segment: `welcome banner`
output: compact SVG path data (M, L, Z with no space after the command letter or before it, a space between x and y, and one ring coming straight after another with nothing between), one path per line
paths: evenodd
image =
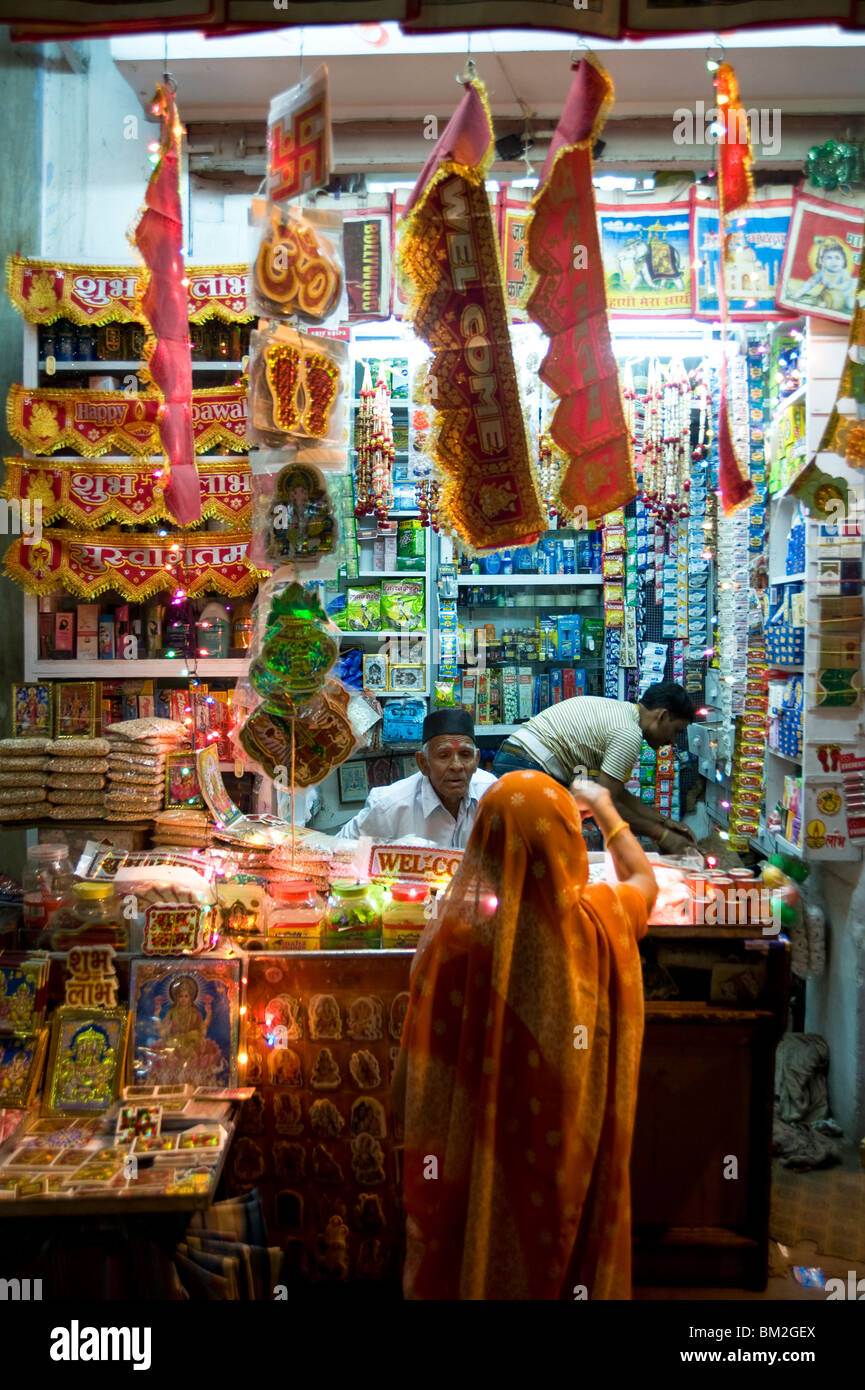
M165 462L160 458L119 463L95 461L84 464L78 459L59 458L48 463L20 458L5 459L6 475L0 494L8 499L17 499L40 503L43 525L61 518L83 527L98 527L111 520L126 524L140 524L162 519L177 522L166 505L161 480ZM251 473L246 458L233 463L219 460L199 459L196 464L200 483L202 516L246 524L250 518L252 498Z
M512 354L496 232L484 181L493 151L493 132L481 86L468 82L463 99L433 151L410 197L401 244L401 260L414 294L410 314L416 333L435 353L429 375L436 418L433 454L443 479L439 509L444 525L474 551L532 543L546 529L530 458Z
M62 317L80 325L100 326L112 322L133 322L142 319L136 292L144 290L148 273L137 266L100 266L40 261L13 255L6 260L7 289L13 305L28 322L49 324ZM247 322L256 316L250 305L251 279L246 265L186 267L189 320L198 323L214 318L227 322Z
M181 532L162 537L101 532L94 533L47 529L36 544L23 537L14 540L5 555L6 575L31 594L44 595L61 590L86 600L110 589L133 602L181 584L190 596L213 592L235 597L250 593L267 573L258 571L248 559L250 533L212 534L196 540Z
M158 426L163 402L151 393L102 392L48 388L28 388L14 383L7 398L7 429L19 446L41 456L70 448L91 459L111 450L140 456L158 453L161 447ZM202 452L221 445L233 450L247 450L250 446L247 436L248 417L246 384L196 390L192 392L192 421L195 452Z

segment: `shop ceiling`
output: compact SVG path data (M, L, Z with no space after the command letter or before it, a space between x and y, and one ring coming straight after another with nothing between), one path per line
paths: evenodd
M155 84L167 66L177 82L180 108L189 132L190 171L208 178L260 178L264 168L264 128L270 98L325 61L330 71L335 173L363 172L369 180L414 175L429 153L424 119L434 114L440 123L448 118L460 94L456 79L463 70L469 46L468 35L404 36L392 24L282 30L240 38L209 40L193 35L151 36L111 41L112 56L148 115ZM750 32L725 36L726 56L735 66L745 107L781 112L780 144L755 148L756 168L768 173L800 168L811 145L835 136L865 132L865 36L824 28ZM614 80L617 100L604 132L602 163L607 169L698 170L712 166L712 146L676 144L673 135L676 110L711 104L711 80L705 66L706 38L701 37L592 44ZM471 35L471 54L488 93L498 135L522 131L528 111L534 144L531 157L536 165L542 158L568 88L574 41L567 35L529 31L502 31ZM516 178L528 172L521 160L493 166L494 177Z

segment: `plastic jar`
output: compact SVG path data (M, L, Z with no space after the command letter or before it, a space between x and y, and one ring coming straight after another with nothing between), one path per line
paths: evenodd
M51 917L58 909L63 899L71 890L73 879L68 846L60 843L40 843L27 848L27 861L23 879L22 930L22 949L32 949L37 947Z
M48 923L46 944L53 950L66 951L77 945L111 945L117 950L125 950L128 946L127 924L121 914L119 901L113 883L85 880L74 884Z
M380 902L378 893L368 881L335 880L332 884L322 931L322 948L327 949L350 949L379 948L381 944L382 923Z
M268 947L298 950L318 950L321 946L322 923L325 916L326 906L324 900L317 892L314 884L308 880L273 882L269 888L269 902L266 913L266 927Z
M382 947L394 949L406 948L414 949L426 924L430 892L427 884L405 883L395 883L391 886L389 896L382 911Z

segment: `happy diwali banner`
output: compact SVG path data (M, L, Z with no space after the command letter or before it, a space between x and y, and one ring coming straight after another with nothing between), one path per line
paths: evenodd
M673 203L598 205L598 217L608 310L611 317L639 317L643 315L688 317L691 312L690 213L689 202Z
M10 389L7 401L7 429L21 447L41 456L68 447L91 459L111 450L142 456L159 452L161 447L158 425L162 407L161 398L145 392L130 393L44 388L27 388L15 383ZM199 453L218 446L241 451L251 447L247 437L248 414L246 384L194 390L192 400L192 419L195 451Z
M46 529L37 543L25 537L14 540L5 555L5 573L29 593L43 595L62 590L86 600L110 589L133 602L181 584L189 595L214 592L236 597L252 592L261 578L268 577L253 566L247 555L251 538L249 532L212 534L195 541L183 533L154 536L130 536L124 533L93 533Z
M729 319L743 321L763 321L791 317L776 306L776 295L785 247L789 233L792 208L792 199L769 199L753 203L727 222L727 258L725 278ZM691 256L693 273L694 315L699 318L718 318L720 313L718 294L719 253L719 222L717 200L698 200L692 189L692 209Z
M13 304L28 322L47 325L62 317L81 325L99 326L112 322L135 322L141 320L141 309L136 297L138 289L144 290L147 272L138 267L93 266L39 261L12 255L6 259L6 274L8 293ZM246 322L256 317L250 306L250 274L246 265L186 267L190 321L198 323L214 318L229 322Z
M49 465L36 460L6 458L6 476L0 496L40 503L43 525L61 518L83 527L97 527L108 521L139 524L161 519L175 522L164 501L163 476L164 460L159 458L121 463L93 461L83 465L79 459L55 459ZM237 523L249 522L252 497L250 468L246 458L231 462L200 458L196 463L200 482L202 516Z

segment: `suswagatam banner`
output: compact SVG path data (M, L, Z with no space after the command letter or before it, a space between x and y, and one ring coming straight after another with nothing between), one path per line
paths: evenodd
M165 505L162 481L165 459L156 459L102 462L63 458L52 459L50 463L20 458L4 459L6 474L0 496L40 504L43 526L61 518L81 527L94 528L112 521L127 524L142 524L161 519L177 522ZM202 516L242 524L249 523L252 499L251 471L246 458L229 461L200 458L196 464L200 482Z
M194 539L184 532L161 536L44 529L38 542L26 537L16 538L7 550L4 564L6 575L27 592L41 596L60 590L86 600L110 589L133 602L181 584L188 595L216 592L233 598L251 592L268 573L258 571L247 558L251 537L248 532L212 533Z
M49 324L62 317L80 325L98 326L113 322L134 322L142 320L136 294L145 287L138 282L149 273L138 266L98 266L40 261L13 255L6 260L7 289L12 303L29 323ZM190 322L200 323L212 318L228 322L247 322L256 316L250 305L250 274L247 265L186 267Z
M111 450L141 456L159 453L161 446L158 428L162 403L157 396L144 392L131 393L25 387L14 383L7 398L7 430L21 447L41 456L63 449L73 449L91 459ZM245 451L251 446L247 438L247 390L245 380L238 384L193 391L192 418L195 453L201 453L220 445L234 451Z

